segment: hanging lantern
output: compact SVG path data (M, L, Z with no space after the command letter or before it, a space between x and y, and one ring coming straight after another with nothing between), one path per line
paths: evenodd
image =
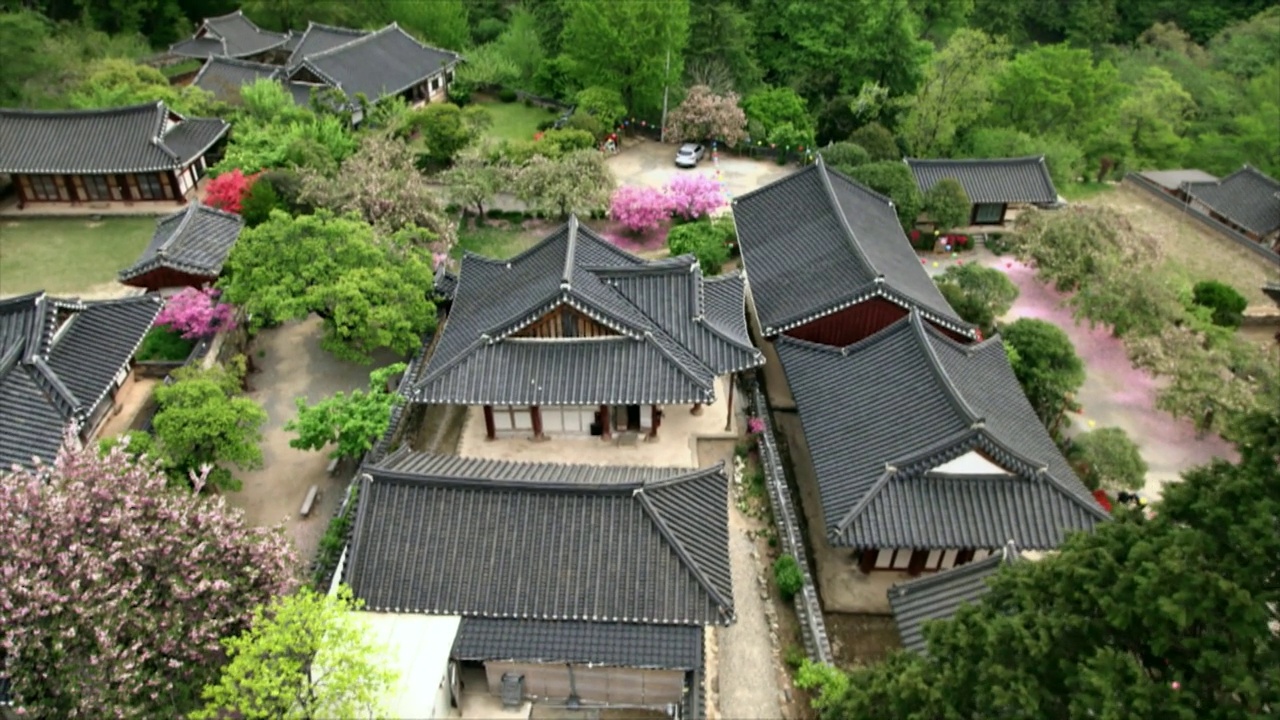
M798 151L803 152L805 148L803 146L799 146L798 149Z

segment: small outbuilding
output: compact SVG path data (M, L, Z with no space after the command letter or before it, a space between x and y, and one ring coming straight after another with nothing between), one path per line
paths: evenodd
M156 292L190 286L198 287L215 282L243 227L243 221L240 216L199 203L194 203L179 212L160 218L150 243L135 263L119 273L120 283Z
M1280 182L1251 166L1246 165L1222 180L1183 182L1182 190L1191 207L1253 240L1273 249L1280 250Z
M1001 225L1016 215L1016 209L1024 207L1047 207L1056 205L1060 200L1042 155L1017 158L987 159L905 159L921 192L926 193L938 182L945 178L956 179L964 189L972 204L970 225Z

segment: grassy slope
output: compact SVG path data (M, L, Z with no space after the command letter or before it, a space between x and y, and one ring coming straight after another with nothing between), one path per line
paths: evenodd
M155 228L155 218L151 217L108 218L95 222L84 218L50 219L0 219L0 295L9 296L43 289L54 293L77 293L115 280L117 272L135 261L148 242Z
M555 113L540 107L529 107L520 102L504 103L496 102L479 102L478 105L485 108L493 118L493 126L484 134L493 141L510 140L532 140L539 122L556 118Z

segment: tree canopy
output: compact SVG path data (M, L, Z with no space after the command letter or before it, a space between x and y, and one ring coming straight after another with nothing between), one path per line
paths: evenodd
M252 528L220 497L199 493L205 478L198 473L194 487L170 488L165 474L153 459L132 457L122 446L100 455L96 449L67 446L52 465L0 473L0 533L4 540L6 581L0 584L0 647L16 710L36 718L136 718L179 717L194 706L201 686L215 678L223 654L218 640L248 628L251 607L294 588L297 558L280 528Z
M329 445L335 445L330 455L335 458L358 458L371 449L389 426L393 407L401 400L400 396L387 388L390 378L406 369L405 363L396 363L371 372L368 391L354 390L349 394L340 391L311 405L306 397L296 397L297 417L286 422L284 430L298 434L296 438L290 440L290 447L308 450L319 450Z
M1072 396L1085 381L1085 369L1067 335L1054 324L1034 318L1021 318L999 328L1003 342L1016 349L1018 362L1013 365L1014 372L1022 386L1031 405L1047 428L1055 434L1063 424L1066 412L1076 407Z

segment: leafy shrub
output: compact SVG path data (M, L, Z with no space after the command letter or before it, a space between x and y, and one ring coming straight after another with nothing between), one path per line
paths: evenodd
M882 161L871 163L854 168L850 174L851 177L874 190L889 197L894 203L900 222L904 228L911 227L916 221L923 206L923 199L911 171L906 164L899 161Z
M271 211L277 209L288 211L288 208L272 183L260 177L251 187L248 193L241 202L240 213L247 227L254 227L266 221L270 216Z
M535 125L537 132L543 132L554 129L556 121L554 118L540 121Z
M547 151L543 153L551 157L560 157L577 150L596 149L596 139L590 132L574 129L553 129L544 132L542 138L537 142L543 145Z
M148 361L181 361L186 359L190 354L195 344L193 340L184 339L180 333L167 327L157 326L150 329L144 338L136 355L136 359L141 362Z
M938 181L923 196L924 210L941 232L947 232L954 228L967 225L970 217L971 207L970 199L959 181L953 178L947 177Z
M802 647L793 644L787 646L784 652L784 663L793 670L798 670L803 663L807 658L805 651Z
M504 88L498 92L498 99L504 103L510 103L515 102L518 98L518 93L514 89Z
M1227 284L1212 280L1197 282L1193 288L1193 302L1197 305L1208 308L1212 311L1211 319L1214 324L1223 327L1238 328L1243 320L1243 312L1248 304L1247 299L1233 287Z
M575 112L567 121L564 126L565 129L579 130L590 133L597 140L602 140L610 133L610 129L597 117L584 113ZM551 119L548 126L553 126L556 121Z
M849 140L865 149L872 161L900 161L902 156L892 133L878 122L872 122L857 129L850 135Z
M596 117L606 127L616 127L618 123L626 113L626 107L619 91L609 88L594 86L585 89L578 93L575 98L578 112L582 112Z
M456 81L448 87L447 95L448 101L453 104L462 107L469 105L472 100L472 90L470 85L460 83Z
M705 275L716 275L730 256L730 246L734 238L733 223L724 218L715 220L703 220L676 226L670 230L667 241L668 247L673 256L692 254L697 258Z
M988 233L985 243L985 248L995 255L999 256L1010 252L1011 248L1011 244L1003 233Z
M1138 490L1144 486L1148 467L1137 446L1120 427L1106 427L1079 434L1071 439L1067 454L1069 460L1087 488L1091 490Z
M821 150L821 155L825 164L830 167L846 174L855 167L866 164L870 161L869 153L861 146L851 141L841 141L829 145Z
M351 488L351 501L347 506L347 512L336 515L331 519L320 542L315 563L315 570L312 583L317 590L328 590L320 587L328 581L338 562L346 542L352 521L351 515L358 496L358 485Z
M804 579L800 568L795 558L788 554L783 554L774 562L774 576L779 590L784 600L790 601L803 587Z

